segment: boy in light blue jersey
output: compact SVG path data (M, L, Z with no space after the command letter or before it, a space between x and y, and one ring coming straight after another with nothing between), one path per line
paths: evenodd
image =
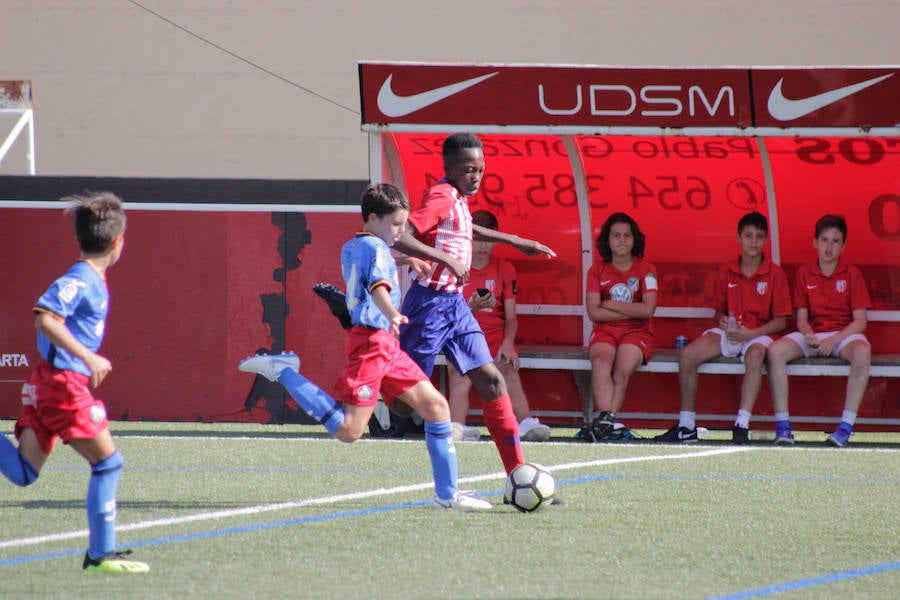
M106 281L106 270L118 261L123 249L126 220L121 201L111 193L105 192L63 199L71 202L75 232L81 251L81 260L52 284L35 304L37 341L41 358L22 390L22 414L15 426L18 448L0 434L0 472L15 484L23 487L34 483L58 439L71 446L92 465L86 504L89 529L89 546L82 566L86 571L112 573L148 573L147 564L125 558L131 551L116 551L116 491L124 461L109 433L105 404L93 397L88 386L97 388L113 368L110 361L97 353L104 335L109 299Z
M342 274L347 288L346 303L352 322L345 345L349 363L335 384L343 400L343 409L319 387L299 373L299 358L293 353L253 356L239 364L240 371L256 373L283 385L304 410L324 426L338 440L350 443L360 438L366 429L380 395L389 408L398 399L416 411L425 421L425 439L432 466L435 488L432 504L437 507L471 510L491 509L491 503L458 492L457 455L453 444L448 403L414 361L400 349L398 338L400 326L408 321L399 311L400 291L396 263L389 249L405 231L410 205L400 190L391 184L372 185L363 193L361 204L364 229L345 244L341 253Z

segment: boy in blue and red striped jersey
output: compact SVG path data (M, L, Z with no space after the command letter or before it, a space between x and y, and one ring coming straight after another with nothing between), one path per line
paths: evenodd
M89 387L98 387L113 368L110 361L97 353L104 335L109 298L106 282L106 270L117 262L123 250L126 219L120 199L109 192L62 199L70 202L76 236L81 250L81 259L49 287L35 304L37 341L41 357L23 388L22 413L15 426L18 448L0 434L0 471L12 482L22 487L33 484L59 438L90 462L91 474L86 503L89 532L89 546L82 566L86 571L112 573L148 573L147 564L125 558L131 551L116 551L116 492L124 460L115 446L108 427L107 412L103 402L93 397Z
M529 255L545 254L551 257L556 254L543 244L473 224L467 199L477 192L485 171L482 142L472 134L458 133L445 138L442 148L445 177L425 191L422 203L409 214L410 230L395 245L396 249L411 256L431 261L434 267L428 276L421 276L409 287L401 309L410 322L401 329L400 345L428 375L432 372L436 355L442 351L458 372L467 375L485 402L483 417L507 472L524 462L518 434L518 425L505 382L493 359L484 335L461 292L469 276L474 240L506 243Z

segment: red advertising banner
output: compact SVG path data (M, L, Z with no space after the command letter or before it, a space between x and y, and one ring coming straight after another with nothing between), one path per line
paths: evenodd
M751 70L753 85L755 125L759 127L849 127L853 128L896 127L900 122L900 70L896 67L874 68L756 69Z
M900 121L900 67L696 68L654 67L613 67L562 65L461 65L394 63L360 63L359 70L363 125L400 124L532 126L555 127L637 127L682 128L817 127L842 128L897 127Z
M708 127L748 127L752 125L749 80L746 69L676 69L563 66L469 65L465 66L389 63L362 63L359 68L362 102L362 123L388 123L502 125Z

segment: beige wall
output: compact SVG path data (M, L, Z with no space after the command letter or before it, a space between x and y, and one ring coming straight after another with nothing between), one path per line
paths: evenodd
M561 1L462 0L457 2L304 0L138 0L142 5L220 46L334 102L323 100L203 42L126 0L0 0L0 79L30 79L33 83L39 175L66 175L240 178L367 178L367 144L359 127L358 60L578 63L620 65L825 65L897 64L900 60L900 0L569 0ZM20 140L0 167L2 174L25 173L24 145ZM3 118L0 125L3 138L12 122Z

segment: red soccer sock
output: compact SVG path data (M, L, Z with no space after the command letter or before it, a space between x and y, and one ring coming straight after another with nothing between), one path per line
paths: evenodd
M497 448L507 473L520 464L525 463L518 434L518 423L514 413L509 395L508 394L491 401L484 402L483 414L485 423Z

